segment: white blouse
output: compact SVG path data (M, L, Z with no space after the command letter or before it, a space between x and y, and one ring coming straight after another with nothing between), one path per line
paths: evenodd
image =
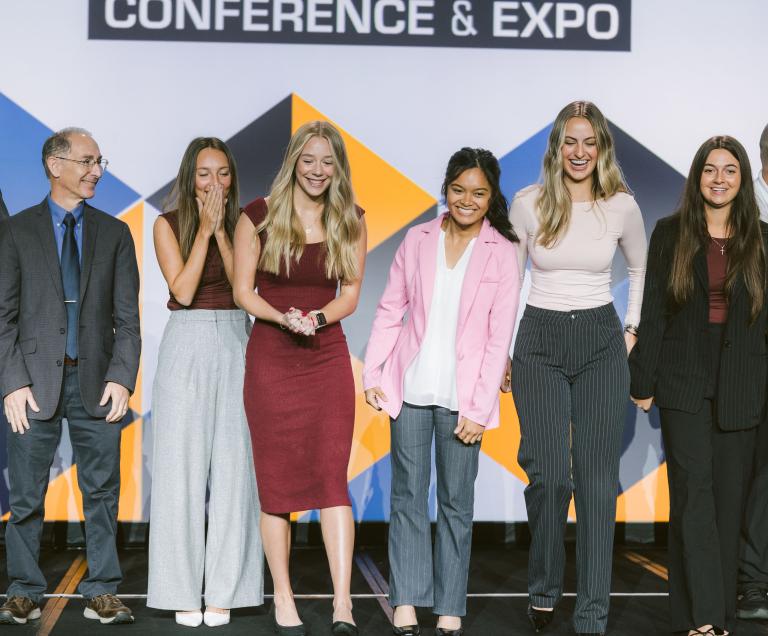
M418 354L404 375L404 401L413 405L424 406L436 405L458 412L458 400L456 386L456 362L455 347L461 295L464 277L476 239L472 239L465 249L461 257L452 269L447 268L445 250L445 232L441 229L439 239L434 287L425 335Z

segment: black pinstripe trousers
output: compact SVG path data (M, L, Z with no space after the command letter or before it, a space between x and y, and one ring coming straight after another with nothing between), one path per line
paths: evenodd
M391 421L391 505L388 548L390 567L390 605L394 607L401 605L432 607L435 614L443 616L465 616L466 600L474 505L474 487L478 469L480 444L466 445L457 438L454 431L458 423L458 413L439 406L417 406L404 403L399 417ZM435 442L437 501L437 522L434 551L432 547L431 528L428 506L433 437Z
M629 387L629 373L621 323L612 304L595 308L562 312L527 306L520 324L513 359L513 395L520 422L521 440L518 461L529 477L525 498L532 539L529 556L529 594L531 605L542 608L555 607L562 594L565 560L564 537L571 494L575 497L577 524L577 599L573 621L576 632L605 632L609 608L612 556L621 446Z

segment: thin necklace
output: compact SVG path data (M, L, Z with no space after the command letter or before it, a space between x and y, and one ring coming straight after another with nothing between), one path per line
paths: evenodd
M710 239L720 248L721 255L724 255L725 253L727 242L727 239L724 239L726 242L722 244L718 242L715 238L710 235Z

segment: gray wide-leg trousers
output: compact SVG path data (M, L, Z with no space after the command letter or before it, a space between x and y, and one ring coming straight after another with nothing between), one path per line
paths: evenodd
M258 522L260 510L256 488L251 442L243 405L244 354L247 341L247 315L241 310L182 310L172 312L161 343L152 401L153 454L147 606L172 610L200 609L203 584L205 604L226 609L263 604L263 554ZM205 530L206 512L206 488L209 492L207 536Z

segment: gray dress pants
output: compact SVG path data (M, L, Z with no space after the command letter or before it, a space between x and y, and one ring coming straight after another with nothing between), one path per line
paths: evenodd
M458 413L439 406L416 406L404 403L399 416L391 422L391 460L392 468L390 521L388 547L390 566L390 606L410 605L433 608L435 614L443 616L465 616L467 583L471 544L475 480L477 475L480 444L466 445L452 433L458 424ZM431 470L431 452L433 437L435 441L437 496L437 524L434 550L432 544L428 500Z
M9 425L7 429L11 513L5 536L8 576L10 581L7 596L22 596L40 602L46 590L46 581L38 563L44 511L44 501L49 482L50 470L61 435L61 420L67 418L79 485L83 498L88 573L79 586L79 592L88 599L106 593L115 593L122 578L116 546L117 515L120 484L120 453L121 423L107 423L105 419L93 418L85 411L81 399L77 367L66 366L61 399L54 417L46 421L30 420L30 428L22 435L13 433Z
M206 604L226 609L263 604L263 554L259 529L259 504L256 489L250 434L245 418L243 402L244 354L247 339L247 315L241 310L181 310L173 312L163 336L153 390L152 432L153 448L148 591L147 605L159 609L182 610L200 609L204 578ZM209 493L207 536L206 531L206 489Z
M577 524L577 599L573 621L576 633L597 633L605 631L608 617L616 504L619 484L619 463L630 379L622 328L612 304L591 309L563 312L527 306L519 327L512 365L512 388L520 423L521 439L518 459L529 478L525 498L532 540L529 555L529 594L531 605L542 608L555 607L562 595L565 560L564 537L571 494L575 497Z

